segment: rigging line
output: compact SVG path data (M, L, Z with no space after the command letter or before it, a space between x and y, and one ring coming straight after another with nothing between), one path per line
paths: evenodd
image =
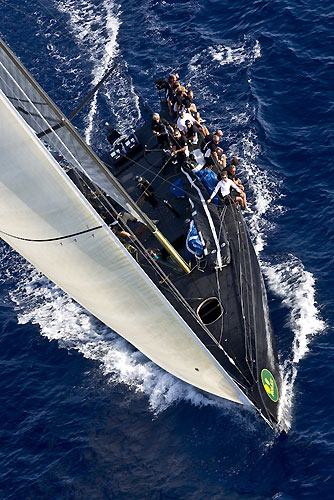
M138 249L148 263L150 263L160 277L163 278L165 284L172 295L199 325L214 343L225 355L229 361L237 370L247 383L247 378L246 378L230 356L227 353L207 327L197 316L195 312L184 298L180 292L170 280L168 275L162 270L153 257L149 254L144 246L128 226L125 223L124 225L134 237L136 241L132 242L136 244ZM96 188L101 194L103 198L115 214L117 210L109 203L101 189L97 185ZM82 180L91 192L91 189L83 178ZM235 379L230 375L233 380Z
M163 179L163 177L159 175L163 170L167 164L170 160L170 157L162 166L159 171L158 171L156 175L154 175L152 182L151 180L148 187L150 187L152 184L158 177ZM138 197L136 204L137 203L142 199L144 195L146 190ZM155 164L156 165L159 161L160 163L160 158Z
M252 267L250 261L250 253L247 235L245 228L242 235L244 249L245 251L243 252L244 256L244 264L246 269L246 254L247 252L248 261L249 277L251 285L250 288L250 294L252 299L251 304L252 302L253 316L253 329L250 324L250 333L254 332L255 332L256 328L255 317L255 304L254 297L253 276ZM250 337L249 341L251 354L253 350L252 342L252 338L254 339L254 343L255 353L257 352L257 340L255 334L253 333ZM248 308L250 309L251 306L248 299ZM248 284L248 279L247 282ZM257 372L258 374L258 369ZM257 381L257 376L256 379Z
M118 62L114 62L112 66L105 74L102 78L94 87L77 107L67 118L71 121L74 117L85 105L110 76L113 71L117 68L119 64Z
M140 163L124 154L123 153L122 157L131 162L137 166L141 167L143 171L143 173L150 172L154 174L154 173L151 168L149 168L145 169ZM162 166L159 171L155 174L153 180L149 183L150 187L151 185L157 177L158 178L159 178L167 182L169 182L164 177L160 175L160 173L165 167L169 160L169 158ZM137 198L136 203L137 203L143 198L144 194L144 192ZM150 167L154 167L162 160L158 159L155 163L150 165ZM108 163L103 162L107 167L108 169L109 167Z
M216 278L216 283L218 295L219 301L221 305L222 303L221 296L221 292L219 280L218 273L219 273L218 269L215 270ZM224 313L222 315L222 322L220 332L219 342L221 345L223 335L224 327L224 323L223 319Z
M77 236L94 231L103 227L104 226L100 225L89 229L74 233L71 234L58 237L45 239L34 239L26 238L14 235L11 234L4 231L0 230L0 233L12 238L24 241L41 243L46 242L58 241L70 238Z
M141 164L132 158L127 156L126 154L124 154L120 155L128 161L131 162L142 169L142 173L144 174L147 172L153 173L154 175L154 172L151 167L156 167L161 160L162 159L158 159L155 163L151 164L148 164L151 166L148 168L146 168ZM158 177L166 182L169 182L166 178L160 175L159 174L159 173L166 165L169 160L170 159L168 159L155 177L156 178ZM107 164L109 163L103 162L106 167L110 169L110 165ZM121 171L123 172L125 169ZM117 178L117 174L115 174L116 176Z
M88 94L81 102L72 112L67 118L70 122L76 116L92 97L99 89L109 77L114 70L119 65L116 61L108 71L105 74L102 78L91 90ZM40 138L56 130L57 130L65 125L64 121L58 123L54 126L43 131L38 133L36 137ZM28 113L31 114L33 113Z
M237 370L248 384L249 384L249 382L247 378L243 373L236 363L234 363L235 366ZM216 270L216 274L217 288L219 295L220 300L221 302L220 291L220 286L218 276L218 270ZM224 218L227 210L227 206L225 206L222 211L222 215L220 220L223 221ZM219 341L220 346L221 344L223 330L223 326L222 324L221 335ZM232 201L234 200L230 197ZM219 226L222 227L222 224Z
M150 171L148 172L154 173L150 168L146 169L140 163L124 154L123 157L134 164L139 167L145 172ZM172 158L169 158L164 164L163 166L155 177L155 178L159 178L171 186L174 184L164 177L160 175L160 171L165 167L170 160ZM186 195L190 198L195 200L200 201L200 198L192 193L183 188L184 191ZM154 164L150 164L150 167L154 167L162 160L158 159ZM106 163L104 165L108 166ZM181 171L180 174L181 176Z
M179 301L180 303L204 330L213 341L216 346L217 344L229 359L229 357L223 348L218 343L214 336L212 334L200 320L196 315L194 311L188 303L184 299L182 295L176 287L172 283L169 278L159 266L154 258L150 256L146 249L140 241L135 236L138 247L141 247L145 252L141 252L144 257L153 264L157 271L160 276L164 278L164 283L167 285L175 299ZM131 229L125 224L123 225L133 234ZM101 193L103 198L105 199L103 192L102 193L99 187L98 189ZM110 205L113 211L116 212L115 208ZM232 359L233 364L235 365Z
M240 290L241 303L242 311L245 327L245 331L247 332L250 325L246 322L246 319L244 307L244 294L243 289L244 291L242 276L244 275L244 280L247 286L249 285L247 276L243 273L242 268L242 261L240 260L239 270ZM241 252L241 246L242 234L239 223L238 225L235 216L234 221L237 228L238 240L239 254L242 255L244 263L244 269L247 270L245 251ZM245 349L248 360L251 360L253 356L252 353L251 339L250 335L245 335ZM246 287L247 304L248 312L250 316L248 293L248 290ZM253 371L253 367L249 365L249 361L246 360L250 370L253 375L254 380L255 379Z
M242 276L243 274L241 268L241 259L239 266L239 273L237 272L236 265L233 258L232 260L232 264L235 269L237 276L239 276L239 285L241 305L241 309L244 326L245 336L245 350L246 356L248 351L247 346L246 339L248 338L247 334L248 326L246 320L243 301L244 301ZM238 221L236 216L237 208L234 203L232 206L233 213L232 211L232 218L234 222L235 226L235 230L238 238L238 247L239 255L241 255L240 232ZM246 358L246 362L254 379L253 371L249 365Z
M222 212L221 210L220 219L219 238L219 242L223 225L223 221L225 217L227 209L227 206L224 206ZM217 268L216 271L216 280L218 295L220 303L222 303L221 296L221 291L219 279L218 275L219 275ZM219 343L221 343L223 334L224 327L224 323L222 320L221 330L220 334Z
M240 246L243 245L243 250L242 254L243 256L243 260L244 274L246 282L246 294L247 304L248 318L251 314L250 305L249 288L248 283L247 268L249 269L249 265L247 266L246 259L246 247L244 239L245 237L244 231L240 231ZM250 329L250 335L245 338L245 346L247 355L250 363L253 358L253 351L251 331ZM251 364L250 368L254 375L253 368ZM254 313L253 315L253 321L254 319ZM240 265L242 265L241 263L240 261Z

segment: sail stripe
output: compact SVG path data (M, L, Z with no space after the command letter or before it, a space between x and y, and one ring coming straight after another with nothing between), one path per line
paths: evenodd
M94 231L103 227L104 226L100 225L86 230L75 233L74 233L67 235L53 238L45 239L31 239L13 235L4 231L0 230L0 233L15 239L32 242L48 242L62 240L66 239L80 235Z

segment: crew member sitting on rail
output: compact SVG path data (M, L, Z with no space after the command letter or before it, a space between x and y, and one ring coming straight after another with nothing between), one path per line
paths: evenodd
M227 171L223 171L222 174L222 178L218 183L216 187L207 201L207 203L210 203L216 194L219 192L220 195L225 203L229 204L229 199L226 197L229 197L230 193L230 189L232 188L236 190L241 198L245 195L244 194L241 190L232 180L228 179Z
M201 126L201 131L204 137L206 138L209 134L207 127L202 125L202 120L196 106L193 102L193 91L189 89L183 101L185 111L193 116L197 122L199 122Z
M225 154L222 163L219 157L223 150L218 146L219 140L219 135L213 135L212 140L207 142L206 143L203 148L203 153L206 163L206 167L218 166L220 171L226 166L226 159Z
M238 164L238 159L234 157L231 162L226 168L226 170L228 174L228 178L229 178L235 182L244 192L244 189L240 179L238 178L236 178L236 167Z
M236 166L232 164L228 167L227 168L228 178L234 182L239 188L242 192L243 196L238 196L234 197L234 191L232 188L231 194L234 199L240 204L243 209L247 209L247 204L246 195L244 191L244 188L242 184L240 179L236 178ZM233 160L237 160L238 163L238 160L234 157Z
M223 134L223 133L219 128L216 132L209 134L205 137L205 142L203 145L203 149L207 143L213 140L213 136L216 135L219 137L219 141L222 138ZM223 151L224 150L219 147L217 147L217 151L220 155L223 152Z
M157 136L157 139L160 146L163 150L169 146L168 131L169 129L171 133L173 133L173 129L171 125L169 124L167 120L163 119L161 119L159 114L158 113L154 113L152 117L153 118L151 126L153 134Z
M195 123L191 124L190 120L186 120L185 122L186 128L187 126L186 133L186 137L188 141L190 149L192 150L200 148L201 139L200 136L200 130L196 124Z
M196 114L198 113L197 108L194 102L193 101L193 92L192 90L188 90L187 94L185 96L184 100L184 104L186 112L191 113L194 117L196 120L197 118Z
M181 166L189 155L189 153L186 136L182 135L178 128L176 127L174 131L173 140L171 147L171 155L172 157L176 156L177 157L178 165Z
M178 77L179 79L179 74L170 74L168 80L166 84L166 93L165 95L169 110L170 115L173 116L172 103L174 96L176 88L174 87L177 82L180 86L180 83L176 81Z
M187 131L186 120L191 121L189 122L193 125L194 124L199 128L203 135L206 135L207 131L206 127L202 126L199 121L196 120L191 114L184 111L181 111L177 120L177 126L180 131L181 131L182 135L185 135Z
M236 167L237 167L239 162L238 158L234 157L233 157L228 165L227 164L226 170L228 170L231 165L232 167L232 165Z
M173 111L177 113L178 113L185 110L185 103L184 105L185 98L187 95L187 91L185 87L181 86L177 89L177 90L175 94L174 105Z

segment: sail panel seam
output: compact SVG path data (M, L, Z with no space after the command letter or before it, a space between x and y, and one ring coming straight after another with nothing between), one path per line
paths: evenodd
M66 239L77 236L94 231L95 230L100 229L104 226L100 225L86 230L74 233L67 235L54 238L42 239L34 239L26 238L14 235L11 234L4 231L0 230L0 234L1 233L9 237L20 240L32 242L46 242L57 241Z

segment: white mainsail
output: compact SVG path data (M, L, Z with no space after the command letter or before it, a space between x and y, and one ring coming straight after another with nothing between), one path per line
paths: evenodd
M4 240L90 312L121 335L157 364L184 381L211 393L242 404L253 405L201 342L90 205L36 135L35 130L13 101L13 94L9 100L4 91L0 90L0 235ZM2 81L1 88L8 91L8 85ZM29 94L29 100L38 99L37 95ZM5 75L10 75L6 68Z

